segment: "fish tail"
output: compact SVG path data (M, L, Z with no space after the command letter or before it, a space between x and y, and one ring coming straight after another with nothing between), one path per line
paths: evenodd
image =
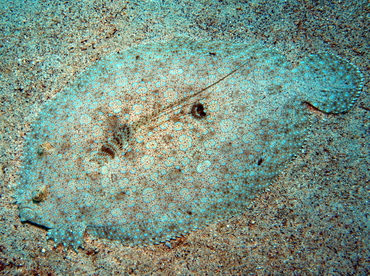
M340 113L348 111L353 105L359 96L362 90L364 82L363 75L355 65L338 56L327 53L322 53L311 55L304 59L292 72L295 73L303 92L303 100L325 113Z

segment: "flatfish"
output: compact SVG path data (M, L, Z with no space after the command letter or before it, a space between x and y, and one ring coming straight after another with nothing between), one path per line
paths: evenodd
M349 110L359 95L363 85L363 76L354 65L337 56L326 53L311 55L298 63L291 63L279 51L263 46L236 42L197 40L185 37L176 37L170 40L146 43L108 55L88 68L68 87L44 105L26 138L19 182L15 192L21 221L28 222L48 229L48 238L59 244L76 249L83 246L85 232L101 238L121 240L124 245L141 246L166 241L213 223L242 213L255 197L265 189L298 153L308 136L312 106L325 113L340 113Z

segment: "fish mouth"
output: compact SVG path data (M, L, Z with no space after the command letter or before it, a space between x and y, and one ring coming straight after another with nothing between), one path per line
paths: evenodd
M40 220L40 216L36 213L38 212L32 208L25 206L19 208L19 213L20 221L23 222L31 224L46 230L52 228L52 224L47 222L43 221Z

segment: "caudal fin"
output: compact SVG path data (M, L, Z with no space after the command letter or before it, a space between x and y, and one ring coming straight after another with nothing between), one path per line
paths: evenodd
M352 106L361 93L363 86L363 75L356 66L338 56L326 53L321 53L314 55L310 55L300 63L298 67L293 70L293 72L299 80L303 94L303 100L309 103L320 110L326 113L340 113L348 111Z

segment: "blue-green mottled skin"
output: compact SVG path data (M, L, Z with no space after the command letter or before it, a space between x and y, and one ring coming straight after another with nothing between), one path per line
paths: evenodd
M56 242L75 248L83 245L83 235L86 230L100 237L119 240L128 245L146 245L168 240L216 221L240 214L256 195L269 185L299 151L306 138L310 125L310 113L307 102L326 113L345 112L351 107L362 89L362 76L355 66L331 54L312 55L295 67L278 51L261 46L251 46L241 43L199 41L178 37L169 41L144 44L106 57L84 71L74 83L45 105L27 137L20 183L16 195L22 221L28 221L49 228L48 236Z

